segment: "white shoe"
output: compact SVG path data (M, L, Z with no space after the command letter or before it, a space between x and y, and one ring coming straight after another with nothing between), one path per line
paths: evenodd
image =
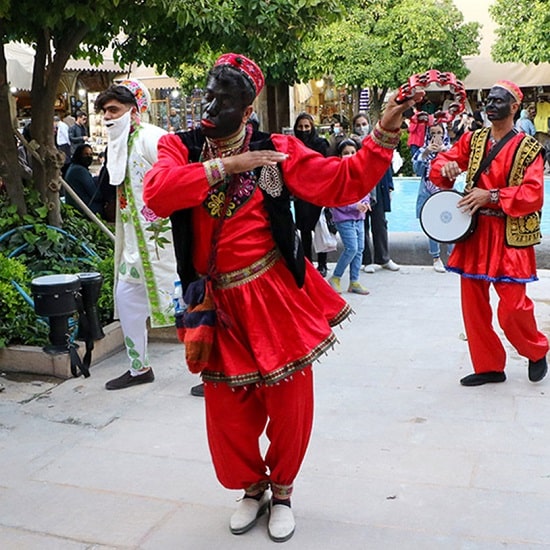
M270 501L270 496L266 490L259 501L253 498L243 498L240 500L237 508L230 519L230 529L231 533L237 535L245 533L254 527L258 518L266 512Z
M295 529L295 522L292 510L290 507L283 504L278 504L270 506L270 516L268 524L268 534L271 540L275 542L284 542L288 540L293 536Z
M436 272L440 273L444 273L447 271L446 270L440 258L436 258L433 262L433 267Z
M389 261L382 265L382 268L387 269L391 271L396 271L400 270L400 266L396 264L393 260L390 259Z
M376 268L374 264L369 264L365 266L363 266L363 271L366 273L371 273L371 274L376 272Z

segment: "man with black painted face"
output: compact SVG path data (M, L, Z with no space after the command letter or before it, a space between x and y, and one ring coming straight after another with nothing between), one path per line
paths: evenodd
M350 315L351 308L328 284L304 255L290 212L290 194L317 205L346 205L361 200L376 184L391 163L393 148L398 145L403 113L415 100L399 105L391 98L383 117L357 154L347 159L325 158L292 136L257 132L247 123L252 112L252 104L265 82L259 66L240 54L221 55L208 77L201 129L164 136L159 142L159 159L145 177L144 198L147 205L160 216L171 216L179 275L184 289L200 274L210 273L218 320L207 366L202 370L209 446L217 477L226 488L244 490L244 495L230 521L230 531L238 535L250 530L267 507L271 509L267 532L273 541L284 542L294 534L295 522L290 503L293 484L308 446L313 421L313 390L312 363L337 342L331 329ZM265 432L270 443L266 453L261 453L260 436ZM212 246L216 251L214 275L210 268Z
M459 174L467 169L466 195L457 203L462 210L477 216L477 227L471 236L455 245L446 269L461 274L461 299L463 316L474 373L461 379L461 385L474 386L505 381L506 351L492 324L492 310L489 291L491 283L499 297L497 312L499 323L506 337L520 355L528 359L528 377L531 382L540 382L547 372L548 339L537 327L533 303L526 295L526 283L537 280L534 245L540 243L540 212L543 202L543 149L535 139L514 129L514 116L520 106L523 95L519 87L510 81L501 80L492 87L487 98L486 113L493 126L464 134L448 152L440 153L432 163L430 178L437 186L450 188Z

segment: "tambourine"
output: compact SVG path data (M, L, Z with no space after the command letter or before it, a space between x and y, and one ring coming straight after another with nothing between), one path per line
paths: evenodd
M397 92L396 103L402 103L413 98L418 88L424 88L433 83L437 84L440 87L448 86L454 100L449 106L447 111L437 111L433 116L440 122L446 123L451 121L465 109L465 103L467 95L463 83L457 79L453 73L449 72L443 72L433 69L425 72L412 75L405 84L401 85Z
M442 243L453 243L466 239L475 229L477 217L469 214L462 212L458 206L458 202L462 199L463 194L455 190L441 190L430 195L424 203L421 209L419 218L422 229L427 236L433 240Z

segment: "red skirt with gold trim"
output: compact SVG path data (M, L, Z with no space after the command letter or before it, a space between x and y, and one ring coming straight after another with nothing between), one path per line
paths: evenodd
M219 318L212 352L208 367L201 373L204 381L227 383L231 386L238 386L254 383L274 384L295 372L309 365L336 343L336 338L331 328L346 319L351 314L351 308L327 283L310 262L306 260L306 274L304 287L299 288L283 260L279 259L268 270L238 285L214 290Z

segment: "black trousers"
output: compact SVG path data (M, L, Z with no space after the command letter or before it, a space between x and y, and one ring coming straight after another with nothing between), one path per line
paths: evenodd
M311 261L313 261L313 249L312 245L313 231L321 213L321 207L309 203L300 199L295 199L294 203L295 207L296 221L296 225L300 231L302 244L305 256ZM318 253L317 256L319 266L326 266L327 260L327 253Z
M377 201L374 205L371 211L367 212L365 220L365 246L363 254L363 265L376 264L382 265L386 263L390 260L388 240L388 233L386 215L382 201ZM372 246L371 244L370 233L372 233Z

